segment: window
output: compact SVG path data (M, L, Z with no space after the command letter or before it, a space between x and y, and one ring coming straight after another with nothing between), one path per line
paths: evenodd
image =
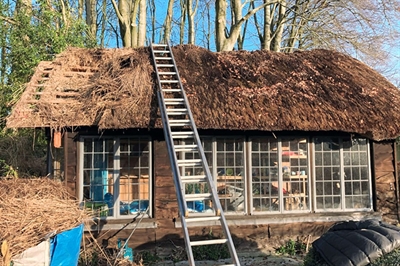
M265 212L309 211L309 187L308 144L307 140L303 138L291 139L283 139L253 138L251 141L251 154L252 158L251 163L252 209L252 213Z
M150 158L151 143L148 138L129 138L105 137L100 139L97 137L82 137L81 146L83 153L81 160L82 164L82 183L81 198L84 203L86 208L93 210L95 216L121 218L125 217L146 211L149 206L150 198L150 171L151 167Z
M205 175L203 168L201 163L191 161L191 160L200 159L199 152L180 152L179 158L184 158L188 162L180 168L180 172L182 176L193 176L202 179ZM212 204L210 200L195 200L191 201L187 201L187 205L189 213L195 213L212 212ZM184 184L185 188L185 194L197 194L210 193L209 189L208 184L200 183L195 180L192 182L187 182ZM203 138L202 141L203 148L209 167L209 168L212 173L212 161L213 143L211 138ZM185 141L180 144L189 145L194 145L194 142Z
M311 139L302 137L292 138L277 138L255 137L251 138L246 142L244 137L203 137L202 142L210 170L214 179L223 211L228 214L305 213L316 212L351 211L355 210L366 211L372 210L372 197L369 158L369 145L367 140L362 138L340 138L318 137ZM202 212L213 211L211 201L194 200L188 203L189 212ZM180 170L188 176L205 176L202 167L193 162L188 161L188 165ZM209 192L208 185L195 183L185 183L186 194L200 194ZM192 159L198 159L197 154L190 152L182 152L179 158Z
M314 142L315 148L315 169L316 211L358 210L368 210L372 209L371 182L369 167L369 162L368 143L366 139L356 138L315 138Z
M216 169L216 178L218 195L224 212L228 213L233 212L237 212L244 213L246 202L244 166L244 138L216 138L216 160L214 169Z
M202 137L202 143L203 147L210 171L214 178L218 194L223 211L227 213L244 212L246 204L245 193L244 156L244 138L220 138ZM199 159L198 152L181 152L178 158L184 158L188 162L180 168L180 173L189 176L195 176L202 178L205 174L200 163L189 161L193 159ZM214 212L211 200L194 200L187 202L188 211L193 213ZM185 194L196 194L209 193L208 185L196 182L185 182ZM194 142L185 142L184 145L190 145Z

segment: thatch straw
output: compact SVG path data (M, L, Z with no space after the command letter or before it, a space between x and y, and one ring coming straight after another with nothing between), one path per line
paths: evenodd
M67 191L65 186L59 182L45 178L41 179L19 179L5 180L0 179L0 211L1 215L0 224L0 244L7 240L10 252L12 257L31 247L35 246L44 240L45 236L52 232L58 233L75 227L83 222L87 217L83 210L80 210L77 203ZM3 259L0 254L0 262Z
M400 133L400 91L380 74L358 60L334 51L318 50L299 52L287 54L264 51L239 51L216 53L191 45L173 46L173 53L195 122L198 129L284 131L337 131L360 134L375 140L395 139ZM47 127L54 128L86 126L93 126L99 129L154 128L161 127L155 90L157 83L149 48L129 49L86 49L70 48L52 62L41 62L25 91L7 121L7 127Z

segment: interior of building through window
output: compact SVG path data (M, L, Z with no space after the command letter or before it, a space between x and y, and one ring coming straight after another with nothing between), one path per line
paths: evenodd
M241 138L217 138L216 141L217 148L216 149L217 156L216 160L217 164L216 166L217 174L217 186L218 194L224 212L243 212L245 208L245 196L246 196L244 183L245 179L244 170L244 140Z

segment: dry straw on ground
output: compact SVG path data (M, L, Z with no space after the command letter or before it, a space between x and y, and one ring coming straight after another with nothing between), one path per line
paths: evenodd
M9 248L12 257L31 247L35 246L44 240L45 236L52 232L59 232L70 229L82 223L87 216L84 211L79 209L76 201L71 198L66 189L60 182L54 181L46 178L40 179L14 179L8 180L0 179L0 212L1 216L0 223L0 244L7 240ZM0 263L5 259L0 256Z

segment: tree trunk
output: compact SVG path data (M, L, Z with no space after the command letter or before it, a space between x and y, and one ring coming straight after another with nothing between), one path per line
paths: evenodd
M216 47L217 51L222 51L224 47L224 45L226 41L225 31L226 25L227 2L224 0L216 0L215 5L215 12L216 16L215 20L216 30Z
M182 44L184 43L185 29L185 23L187 11L186 3L185 0L181 0L180 2L181 8L180 29L180 44Z
M17 0L16 3L14 14L17 15L19 13L28 15L32 14L32 1L28 0Z
M151 24L151 43L153 43L155 42L156 26L156 6L154 0L150 0L150 4Z
M261 9L268 5L265 3L255 8L250 9L243 18L242 13L243 6L240 0L232 0L232 10L234 14L234 20L227 36L225 36L226 20L226 15L227 5L226 1L222 0L216 0L215 6L216 20L216 45L217 51L232 51L240 35L242 26L248 19Z
M272 40L272 45L271 50L278 52L280 51L281 47L282 40L284 27L285 22L286 4L286 0L281 0L279 4L279 11L278 18L276 22L277 23L276 30L274 36Z
M271 7L272 6L268 5L264 7L264 18L263 37L261 43L261 50L270 50L271 44ZM269 0L264 0L264 4L266 4L268 1Z
M145 45L146 37L146 8L147 8L146 4L146 0L140 0L139 11L139 29L138 36L137 47L140 47Z
M188 31L188 44L195 44L195 24L194 19L195 21L195 15L197 10L198 0L195 0L195 6L193 9L193 0L187 0L186 7L187 5L188 23L189 28Z
M104 42L107 23L107 0L103 0L102 3L102 19L101 24L100 41L100 47L104 47L105 45L105 43Z
M167 10L167 12L164 23L164 32L162 40L165 43L169 42L171 35L172 27L173 9L174 0L169 0Z
M139 8L139 0L134 0L130 1L126 0L120 0L117 5L116 0L111 0L115 11L117 15L120 27L120 32L124 47L137 47L138 43L138 30L137 19Z
M94 39L96 38L97 28L97 16L96 7L97 1L95 0L85 0L86 16L86 23L88 27L89 31L89 36Z
M84 3L84 0L78 0L78 20L83 20Z

